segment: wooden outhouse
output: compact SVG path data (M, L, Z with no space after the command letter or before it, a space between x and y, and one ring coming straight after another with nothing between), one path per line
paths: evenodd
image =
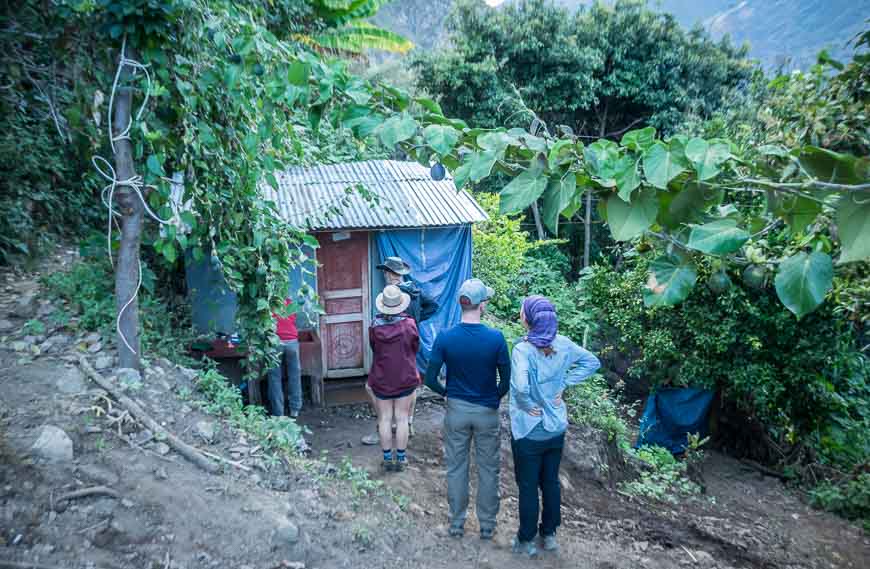
M440 304L435 316L419 325L422 346L419 361L422 367L438 331L459 321L459 310L456 295L460 283L471 276L471 224L488 219L485 213L468 192L457 191L452 179L433 180L429 169L413 162L381 160L291 169L277 176L278 189L264 188L266 197L275 201L284 220L315 235L320 247L307 252L313 261L291 270L291 299L304 284L317 290L322 314L317 315L310 305L298 316L303 372L311 381L311 397L315 403L337 403L355 399L372 362L367 333L374 311L374 299L384 286L383 275L375 268L387 256L401 256L412 268L411 277L420 288ZM226 287L216 265L206 260L196 263L188 258L187 277L194 324L202 333L235 333L235 296Z

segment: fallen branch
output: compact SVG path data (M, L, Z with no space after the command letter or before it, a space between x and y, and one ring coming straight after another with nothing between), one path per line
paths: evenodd
M120 499L120 495L114 490L105 486L96 486L74 491L64 494L57 499L54 503L59 503L70 500L85 497L99 495L109 496L116 499Z
M215 454L202 450L199 451L203 454L209 457L219 461L233 466L245 471L249 471L252 469L244 465L239 462L229 460Z
M0 560L0 569L63 569L60 567L28 562L17 562Z
M689 556L692 560L693 562L697 564L697 558L692 554L690 550L688 550L685 546L681 545L681 547Z
M217 464L207 459L200 450L184 442L168 431L157 422L134 401L125 395L111 382L96 372L83 356L79 356L79 363L85 374L107 392L131 414L134 418L142 423L156 435L160 434L164 436L167 444L187 459L207 472L214 473L219 472L220 468Z
M81 535L86 533L91 530L95 529L109 522L111 518L105 518L99 522L88 527L78 531L77 533Z

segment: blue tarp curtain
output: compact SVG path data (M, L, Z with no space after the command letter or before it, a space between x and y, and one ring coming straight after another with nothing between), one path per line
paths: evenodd
M439 305L438 311L429 319L420 324L421 349L417 359L419 368L423 370L438 332L457 324L461 316L457 298L459 288L464 280L472 277L472 239L470 226L443 228L381 231L376 234L377 252L379 256L377 263L390 256L399 256L411 266L411 277L424 293L435 299Z
M668 388L659 390L649 395L640 423L640 432L636 446L657 445L668 449L674 454L680 454L686 450L688 443L688 434L698 433L702 437L707 436L709 428L708 416L714 396L714 391L692 388Z

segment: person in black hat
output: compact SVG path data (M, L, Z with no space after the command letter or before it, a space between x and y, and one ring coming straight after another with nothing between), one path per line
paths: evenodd
M410 274L411 269L407 262L399 257L387 257L382 264L377 265L376 268L384 272L385 284L398 286L402 291L411 297L411 303L406 312L413 318L418 325L432 316L438 310L438 304L433 299L422 293L421 289L412 281L404 278Z
M385 281L385 285L395 285L412 299L405 313L413 319L417 325L430 318L438 309L439 305L435 300L423 293L419 287L411 280L406 278L411 272L411 266L399 256L392 256L384 259L383 263L376 266L377 269L383 271ZM378 444L379 438L377 431L361 437L362 443L368 445ZM409 427L411 435L413 435L413 427L414 407L416 400L416 392L411 407L411 413L409 419Z

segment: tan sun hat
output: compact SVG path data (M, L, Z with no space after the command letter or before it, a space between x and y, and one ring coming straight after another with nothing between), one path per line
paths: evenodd
M387 285L380 294L376 297L376 306L379 312L386 315L396 315L405 311L408 307L411 301L410 296L402 291L395 285Z

